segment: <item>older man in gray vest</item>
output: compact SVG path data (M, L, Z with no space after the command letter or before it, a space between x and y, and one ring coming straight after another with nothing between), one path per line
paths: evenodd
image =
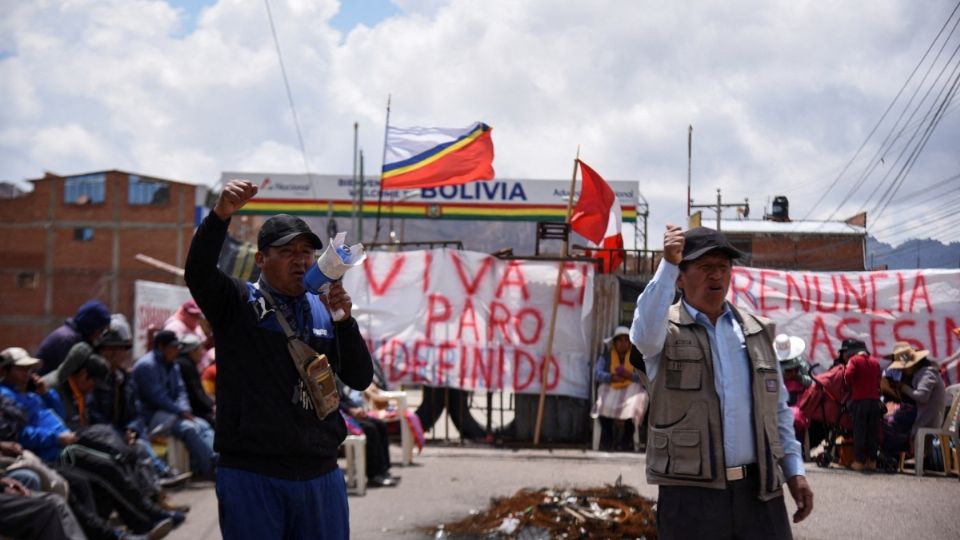
M780 484L785 481L798 507L792 521L802 521L813 509L813 494L805 478L801 450L793 430L793 415L787 404L787 394L773 346L775 326L768 320L740 311L725 301L731 278L732 261L741 255L720 232L701 227L685 231L668 224L664 239L664 256L653 279L638 299L630 338L645 358L651 401L648 419L647 482L660 485L657 512L659 538L793 538ZM675 303L676 287L682 290L682 298Z

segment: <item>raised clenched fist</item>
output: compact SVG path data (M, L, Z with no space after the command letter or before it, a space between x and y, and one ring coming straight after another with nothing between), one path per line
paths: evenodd
M249 200L255 196L258 190L257 186L251 182L246 180L230 180L223 188L213 210L221 220L228 220L234 213L245 205Z

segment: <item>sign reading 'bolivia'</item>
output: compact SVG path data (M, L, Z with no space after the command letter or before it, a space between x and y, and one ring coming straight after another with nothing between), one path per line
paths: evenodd
M438 249L425 251L396 252L370 251L363 267L346 273L343 284L354 302L353 314L366 337L373 357L379 359L389 384L421 384L481 391L507 389L520 393L539 393L541 367L547 363L546 393L586 398L589 394L589 336L585 335L592 307L593 266L588 263L564 263L553 350L550 358L544 358L557 274L557 262L505 261L477 252Z
M569 191L569 180L520 180L498 179L489 181L480 181L454 186L443 186L401 191L387 191L383 193L382 211L396 218L425 219L548 221L564 221ZM344 217L353 216L359 181L346 176L291 174L224 172L221 176L221 182L236 178L246 178L258 185L259 190L257 195L239 213L269 215L280 213ZM638 183L634 181L608 181L621 205L624 222L636 222ZM379 182L377 178L367 178L363 183L364 194L363 215L371 217L376 216Z

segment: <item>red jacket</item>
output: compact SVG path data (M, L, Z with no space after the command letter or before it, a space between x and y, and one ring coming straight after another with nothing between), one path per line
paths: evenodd
M882 372L877 359L866 354L857 354L848 360L844 374L845 381L851 388L851 400L878 400L880 396L879 384Z

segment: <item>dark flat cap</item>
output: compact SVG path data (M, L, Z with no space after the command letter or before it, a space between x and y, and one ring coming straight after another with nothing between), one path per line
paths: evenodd
M734 259L742 257L742 253L732 246L722 233L713 229L702 227L698 227L687 230L683 233L685 240L682 261L688 262L693 261L713 251L720 251L732 259Z

